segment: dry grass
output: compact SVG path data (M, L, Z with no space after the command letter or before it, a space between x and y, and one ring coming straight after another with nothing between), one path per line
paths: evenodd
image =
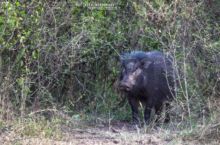
M220 138L219 133L220 125L218 121L220 115L215 112L212 116L212 120L208 123L204 124L196 123L194 127L188 127L181 125L185 127L181 127L180 122L172 121L168 124L162 124L154 126L145 126L139 127L132 125L128 122L122 121L112 121L107 119L103 119L99 122L80 120L82 119L74 119L70 116L65 118L56 114L48 121L44 117L37 115L33 115L29 118L23 119L19 119L12 121L5 122L1 121L0 136L0 144L22 144L26 145L30 144L47 145L61 144L65 145L74 144L72 145L79 144L85 145L98 144L105 144L110 145L114 144L133 145L139 145L146 144L153 145L170 144L181 145L185 144L189 145L200 144L209 144L216 145L220 143L219 137ZM183 124L185 122L181 122Z
M204 1L184 1L176 0L169 3L158 0L156 6L153 1L139 3L134 1L127 10L122 9L125 13L117 13L118 17L119 27L110 24L115 16L109 14L111 18L106 20L105 14L93 22L95 15L99 16L99 13L83 11L75 12L76 8L66 2L54 2L48 3L41 1L36 1L24 7L30 13L35 12L33 19L29 14L22 16L30 28L26 29L26 24L21 21L17 24L22 28L18 29L5 23L5 30L9 29L4 41L8 44L0 56L0 144L107 144L150 144L154 145L165 144L220 144L220 117L219 82L219 51L219 25L205 12L209 10ZM117 102L117 99L113 100L113 93L109 91L109 80L113 80L115 76L107 76L106 74L117 72L114 60L111 60L122 50L140 49L145 50L153 49L149 43L158 43L155 48L170 52L175 57L175 64L181 70L178 77L180 84L178 97L173 105L171 123L158 126L153 125L138 128L126 122L103 118L94 120L95 116L90 115L84 118L77 114L75 118L53 109L49 110L41 110L39 109L61 105L59 99L67 102L65 107L77 108L99 112L106 115ZM13 3L7 2L10 7L7 11L11 12L12 16L7 12L5 19L13 18L14 13L20 12ZM26 36L27 44L23 42L24 37L15 37L15 30L22 34L26 32L34 32L32 37ZM82 24L75 23L76 19L89 21ZM49 119L40 116L49 111ZM32 24L34 19L38 19L38 25ZM116 30L105 29L106 26L111 26ZM29 109L36 112L25 115ZM112 35L102 36L103 32L107 32ZM41 9L45 9L45 13L39 15ZM115 108L119 110L117 115L121 117L120 112L120 108ZM78 17L81 13L87 17ZM23 52L24 48L29 48L29 44L31 48ZM146 35L150 40L144 41ZM144 43L138 42L142 38ZM103 49L109 45L110 49ZM2 15L6 12L0 10ZM103 27L105 31L99 31ZM141 22L136 24L132 21ZM132 27L138 24L137 28ZM7 62L6 58L11 58ZM26 104L30 103L31 107ZM89 121L85 121L87 117Z

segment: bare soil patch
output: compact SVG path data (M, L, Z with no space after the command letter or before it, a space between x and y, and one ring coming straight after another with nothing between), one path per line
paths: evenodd
M22 137L17 135L13 132L9 132L5 131L0 134L0 144L4 144L7 145L11 144L34 145L164 145L168 144L187 145L202 144L195 140L187 141L175 136L175 132L161 130L160 127L152 129L149 131L147 131L142 128L138 128L138 127L127 122L121 121L116 121L108 124L104 124L92 125L86 124L80 127L72 127L63 125L61 126L62 138L60 139L47 138L37 137ZM211 143L214 144L216 143Z

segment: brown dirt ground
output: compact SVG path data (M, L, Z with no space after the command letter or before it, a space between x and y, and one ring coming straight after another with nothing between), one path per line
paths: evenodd
M198 144L198 145L202 144L193 140L189 141L185 141L175 135L172 131L168 132L160 129L152 129L146 132L139 128L127 122L121 122L117 121L119 122L115 122L108 124L101 124L95 126L93 125L83 125L83 127L75 127L63 126L61 127L62 133L62 139L56 140L58 139L51 139L34 137L36 138L30 137L19 137L12 133L6 133L0 134L0 144L4 144L7 145L12 144L21 145L19 144L26 145L164 145L168 144L173 145L193 145ZM215 145L220 144L216 142Z

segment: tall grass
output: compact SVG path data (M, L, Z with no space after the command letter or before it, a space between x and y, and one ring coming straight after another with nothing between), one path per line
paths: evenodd
M101 116L112 120L117 119L129 119L130 114L128 105L125 104L123 107L117 106L121 100L113 89L113 85L117 78L119 71L119 67L118 57L121 52L133 50L158 50L170 53L174 58L176 67L178 71L178 82L177 99L173 102L172 121L176 128L181 127L193 130L202 137L206 135L209 136L208 130L219 137L218 128L219 118L218 111L220 83L220 61L219 18L218 10L214 7L219 4L217 0L210 3L207 1L181 1L177 0L169 1L156 0L152 1L106 1L106 3L114 3L115 9L108 9L104 7L97 9L92 9L87 6L93 1L83 1L80 5L74 1L47 1L41 0L32 2L25 2L16 1L15 3L4 1L0 3L0 91L0 116L1 120L10 120L17 117L26 117L27 114L43 109L51 109L56 108L63 111L70 116L76 115L81 116L88 115L97 118ZM207 128L201 135L200 130Z

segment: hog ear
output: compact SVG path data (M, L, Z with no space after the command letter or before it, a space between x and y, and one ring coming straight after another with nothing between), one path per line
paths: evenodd
M119 61L122 65L123 60L123 56L121 54L119 57Z
M152 63L153 62L145 59L144 59L142 60L141 61L141 67L145 69L149 68L149 67Z
M119 58L120 62L123 62L125 58L126 53L123 53L119 55Z
M124 57L124 55L122 54L119 55L119 60L122 61Z

